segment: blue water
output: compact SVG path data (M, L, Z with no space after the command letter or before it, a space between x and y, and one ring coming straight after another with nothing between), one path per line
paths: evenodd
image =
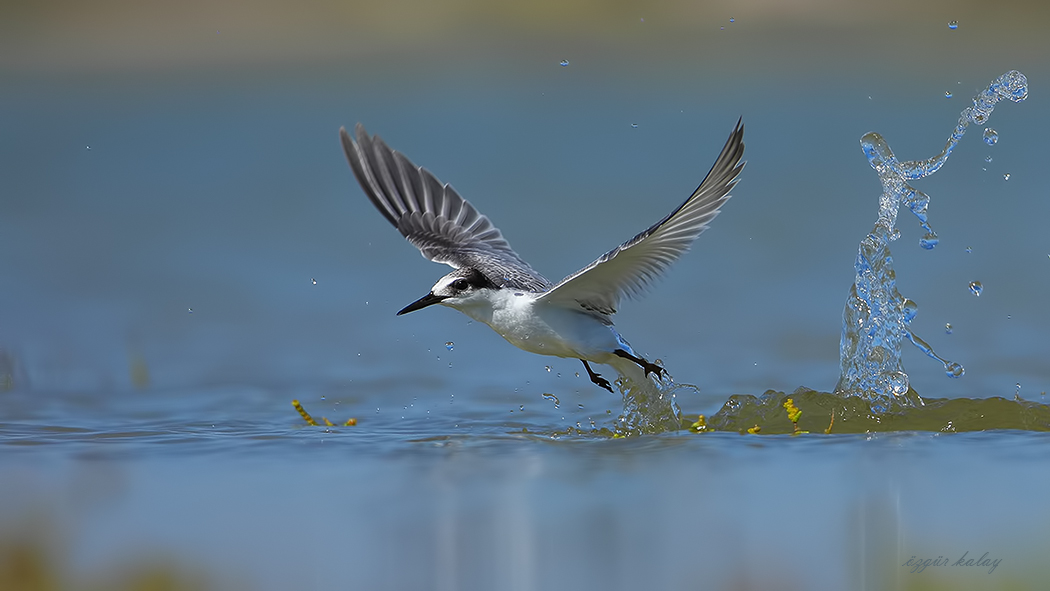
M620 440L553 436L536 430L583 413L535 403L516 413L497 397L473 396L469 402L417 401L361 416L354 428L307 427L294 421L285 397L303 390L224 388L173 391L144 402L141 395L112 395L106 409L69 395L33 413L34 396L9 393L4 406L25 411L3 426L5 531L20 531L31 514L37 527L59 528L70 551L69 569L91 573L159 555L189 568L206 570L230 588L321 588L346 581L367 588L541 589L559 586L765 588L783 581L797 589L897 588L915 579L902 565L909 557L988 552L1001 561L996 579L974 569L930 568L923 581L1038 581L1050 574L1038 558L1050 512L1042 494L1050 483L1038 465L1050 446L1046 433L996 432L966 434L896 433L812 437L669 434ZM379 394L337 397L330 394L307 409L335 420L386 399Z
M722 214L646 299L622 305L616 325L636 349L700 392L677 401L686 415L715 412L729 395L809 387L830 391L838 379L842 300L852 282L858 238L870 229L881 189L857 142L876 129L904 160L927 157L977 91L1011 67L1029 76L1031 97L995 111L996 145L967 136L936 176L914 183L930 196L939 245L924 251L918 224L904 222L893 252L898 287L921 308L910 327L942 355L967 367L956 381L912 346L902 351L911 386L924 397L1042 397L1048 389L1050 260L1043 138L1050 122L1042 81L1050 78L1040 51L985 50L959 42L936 73L812 55L771 44L774 63L726 52L661 60L557 47L500 60L438 55L423 63L394 53L289 66L80 71L7 68L0 104L0 375L11 383L0 395L0 530L3 539L50 531L62 570L89 581L158 556L181 571L206 573L214 588L313 589L344 585L397 589L697 588L888 589L940 584L955 588L1035 588L1046 577L1046 434L1017 432L770 436L683 432L619 440L574 433L612 424L622 401L579 376L579 362L528 355L450 309L394 316L447 270L426 261L385 223L360 192L341 153L336 130L360 121L471 200L537 270L554 279L566 275L666 214L694 189L739 116L745 121L748 167ZM902 565L911 558L966 554L1003 559L993 574L939 566L914 574ZM936 15L936 32L975 43L981 30L974 17ZM307 427L290 404L292 399L335 422L358 418L354 428ZM827 37L820 53L854 57L853 36L848 28Z

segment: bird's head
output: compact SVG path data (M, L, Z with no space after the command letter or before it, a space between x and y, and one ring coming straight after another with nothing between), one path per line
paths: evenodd
M482 293L486 290L490 290L498 288L483 274L474 268L462 268L449 273L438 280L428 294L419 299L400 310L396 315L401 315L427 307L434 304L440 304L464 311L468 308L488 300Z

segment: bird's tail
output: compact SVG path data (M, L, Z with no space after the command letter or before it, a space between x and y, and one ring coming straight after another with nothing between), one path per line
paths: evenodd
M615 357L606 362L616 370L620 377L615 383L623 397L624 409L618 420L617 431L626 434L655 433L681 429L681 412L675 400L673 379L668 375L661 379L654 377L647 377L641 367L633 361L619 357Z

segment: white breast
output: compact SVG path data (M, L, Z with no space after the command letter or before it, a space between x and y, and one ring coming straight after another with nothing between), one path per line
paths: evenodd
M619 336L611 326L589 314L536 300L537 294L504 290L494 291L486 289L489 306L463 306L461 310L477 320L485 323L512 344L528 352L552 356L578 358L603 363L610 357L613 350L621 347Z

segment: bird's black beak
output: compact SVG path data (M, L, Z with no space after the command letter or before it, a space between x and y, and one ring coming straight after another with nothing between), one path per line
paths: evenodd
M400 310L396 315L402 315L411 312L439 303L449 296L439 296L435 295L431 292Z

